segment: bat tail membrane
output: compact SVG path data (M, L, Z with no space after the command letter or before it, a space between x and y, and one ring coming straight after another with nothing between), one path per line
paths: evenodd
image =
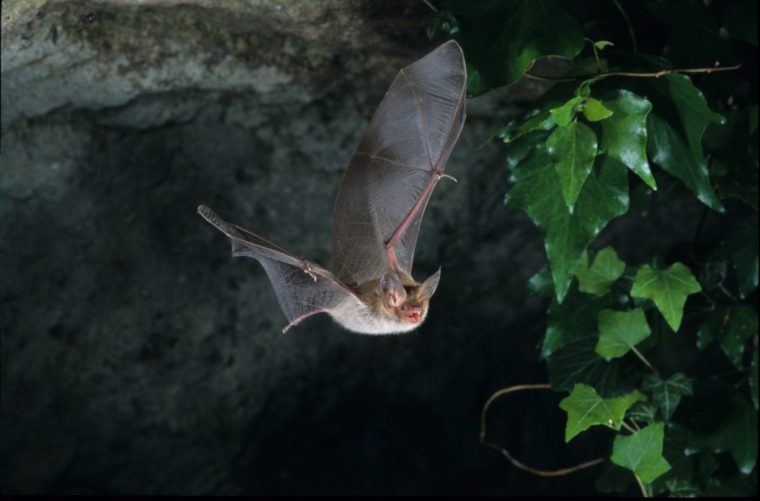
M328 312L348 300L358 301L354 293L327 270L295 255L258 235L224 220L204 204L198 207L198 213L209 223L230 238L233 256L244 256L254 258L261 264L268 276L278 299L279 303L289 322L283 331L312 315L323 312Z

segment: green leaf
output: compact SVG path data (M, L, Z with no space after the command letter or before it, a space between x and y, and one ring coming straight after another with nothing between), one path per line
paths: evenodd
M457 36L465 52L467 61L473 65L473 71L467 71L471 75L477 75L477 79L473 79L478 85L467 85L470 96L478 95L492 88L510 84L520 78L534 60L551 55L567 58L574 58L584 46L583 30L577 20L566 11L563 3L556 0L517 0L506 2L473 2L469 0L450 0L447 5L459 20L460 32Z
M572 213L575 203L584 184L593 167L593 163L597 152L597 142L595 133L587 126L577 121L574 121L567 125L557 127L549 137L546 142L549 154L553 161L561 183L562 193L568 209Z
M633 481L633 477L629 471L610 462L606 464L605 469L595 483L596 489L601 493L618 493L622 494L626 492L629 484Z
M759 350L755 349L752 360L751 364L750 377L750 391L753 404L755 410L758 411L758 351Z
M701 287L691 272L689 268L681 263L675 263L665 270L655 270L647 265L642 266L636 274L631 292L633 297L650 299L654 301L655 305L665 318L668 324L674 331L678 331L681 324L684 306L687 296L701 291Z
M432 41L440 31L450 36L452 36L459 32L459 28L457 18L450 13L443 11L439 11L433 13L428 19L426 25L426 33L429 40Z
M730 257L733 263L737 278L740 297L744 298L755 289L758 287L758 227L755 219L755 223L742 224L735 230L729 233L723 241L722 245L726 252Z
M687 454L702 450L718 453L729 452L734 459L739 470L746 475L752 471L756 464L758 448L757 412L752 405L743 395L724 380L714 379L707 381L697 381L694 388L694 396L683 399L676 415L691 432L688 444Z
M679 404L682 397L686 395L693 395L693 389L691 380L681 373L677 373L666 380L663 380L659 377L651 374L645 377L641 389L651 395L653 400L660 410L665 420L669 421Z
M592 44L599 50L602 50L607 47L610 46L614 46L615 44L609 41L605 40L598 40L600 41L596 41Z
M592 298L578 292L573 285L562 303L558 303L555 297L548 309L547 329L542 345L541 354L543 358L548 358L554 352L565 345L576 340L596 337L597 327L597 318L599 310L608 304L608 298Z
M560 127L568 125L574 118L581 100L581 96L575 96L562 105L551 109L549 111L554 120Z
M652 333L642 309L637 308L630 311L601 310L598 317L599 335L595 353L607 358L618 358L635 349L635 345L648 337Z
M699 200L712 209L722 212L724 209L713 189L709 179L705 160L696 160L689 151L687 145L671 126L655 114L651 114L647 123L647 129L649 137L648 150L651 159L662 168L679 179L696 195Z
M602 397L612 397L632 391L635 387L634 380L638 375L640 362L624 359L615 359L607 363L595 353L596 338L587 338L569 342L560 348L547 359L550 385L556 390L570 392L575 384L581 383L593 386Z
M670 465L662 455L664 432L663 422L645 427L629 436L617 435L614 440L611 461L634 472L639 479L646 483L650 483L658 477L670 469Z
M702 349L714 339L717 340L722 350L737 369L742 370L742 359L747 342L758 330L758 315L752 308L742 304L719 308L712 312L700 328L698 332L697 344L699 349Z
M613 115L609 119L602 122L603 135L601 147L603 151L625 165L637 175L649 186L653 189L658 188L647 161L647 117L652 108L651 102L627 90L618 90L606 95L605 102Z
M580 291L598 296L602 296L608 292L612 283L616 281L623 273L625 269L625 263L620 260L612 247L606 247L596 254L591 265L589 267L587 257L581 259L575 271L575 275L578 279Z
M600 100L593 98L587 98L583 106L583 112L584 116L588 121L595 122L603 120L611 116L615 113L605 106Z
M529 279L527 287L530 293L537 296L552 297L554 296L554 289L550 270L548 266L544 266L535 274Z
M577 199L573 214L568 213L560 186L560 180L544 146L537 145L532 153L512 172L511 181L513 185L506 197L506 204L512 208L522 208L537 226L543 238L555 285L555 293L559 303L564 299L576 268L584 250L610 220L626 212L628 208L628 191L627 174L623 165L608 157L603 157L598 175L593 171L588 177Z
M555 119L553 117L548 111L544 110L532 116L523 122L516 126L508 129L503 137L504 143L509 143L521 137L530 132L537 130L541 130L548 131L556 125Z
M601 398L592 387L584 384L576 384L573 388L571 394L560 402L559 407L567 412L567 420L565 432L565 439L566 443L582 432L595 425L603 425L616 430L620 430L626 410L638 401L647 399L637 390L621 396L607 399Z
M646 423L647 425L652 424L656 421L657 411L657 406L650 402L638 402L627 412L626 416L630 419L637 421Z

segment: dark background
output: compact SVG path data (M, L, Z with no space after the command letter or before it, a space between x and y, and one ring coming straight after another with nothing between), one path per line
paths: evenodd
M502 206L506 183L503 145L477 145L539 89L525 85L469 101L465 130L447 169L459 182L441 184L428 207L417 252L417 279L442 266L442 280L425 325L404 336L362 336L342 331L327 318L312 318L283 335L285 320L263 271L254 260L230 258L228 242L196 216L196 205L204 202L226 217L328 267L331 206L344 169L371 114L397 71L435 46L423 38L424 5L399 2L296 2L249 7L245 2L226 2L224 10L202 0L178 8L157 0L136 8L125 2L25 2L3 1L2 148L0 173L0 329L2 349L0 489L5 493L170 494L310 493L315 494L592 494L600 467L557 479L542 479L513 468L501 455L478 444L480 410L491 392L507 385L547 382L538 349L545 325L546 300L528 297L524 284L545 262L541 239L526 216ZM493 404L488 434L527 464L546 469L561 468L608 453L607 430L594 430L564 445L560 394L545 391L516 394ZM613 222L594 246L614 245L623 258L634 262L693 235L702 208L692 199L655 207L646 223L633 214Z

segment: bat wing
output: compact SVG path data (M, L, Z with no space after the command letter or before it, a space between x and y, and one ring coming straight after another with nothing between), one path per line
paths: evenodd
M422 217L432 191L443 174L444 167L463 126L465 115L466 68L461 47L453 40L440 46L424 57L400 71L376 111L348 167L338 192L334 212L332 236L332 255L335 274L347 283L362 283L380 276L390 268L403 270L410 274L416 242Z
M200 205L197 212L208 222L230 238L233 256L246 256L258 260L265 270L271 282L281 307L289 322L282 332L311 315L324 312L328 313L335 308L347 302L356 302L356 308L361 307L362 303L353 291L327 270L309 261L295 255L267 240L234 224L226 222L206 206Z

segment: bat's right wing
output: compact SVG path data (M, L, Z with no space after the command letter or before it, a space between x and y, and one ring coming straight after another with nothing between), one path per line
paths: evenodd
M283 332L307 317L319 313L328 313L333 309L348 302L354 302L357 309L362 307L361 301L353 291L327 270L309 261L295 255L267 240L234 224L225 221L206 206L200 205L197 212L208 222L231 239L233 256L246 256L258 260L265 270L270 280L282 309L289 322Z
M429 198L437 182L443 175L443 169L463 126L465 115L466 68L461 47L453 40L443 44L421 59L400 71L375 113L348 167L338 192L334 212L332 234L332 254L335 274L347 283L361 283L377 278L389 269L399 269L410 273L421 220Z

